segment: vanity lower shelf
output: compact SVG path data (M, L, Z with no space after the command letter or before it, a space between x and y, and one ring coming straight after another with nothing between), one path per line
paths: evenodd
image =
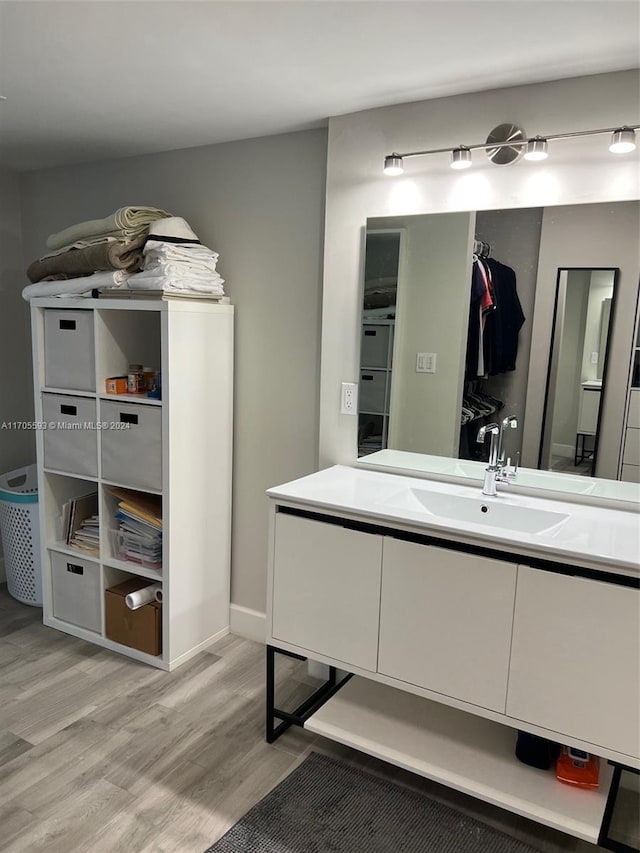
M573 788L558 782L553 771L536 770L519 762L514 755L516 733L513 729L478 716L469 714L360 677L354 676L305 723L306 729L513 812L592 843L598 843L613 772L607 761L601 760L599 789L594 791Z

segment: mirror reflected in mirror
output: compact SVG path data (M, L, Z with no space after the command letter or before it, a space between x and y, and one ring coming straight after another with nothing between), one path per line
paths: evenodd
M358 457L364 457L383 449L487 463L490 442L478 442L479 429L493 423L504 424L502 463L562 473L565 483L573 482L568 476L617 478L617 464L611 451L599 455L607 379L607 355L615 329L616 290L620 285L617 267L575 267L575 259L591 239L589 228L598 227L598 240L606 247L609 233L619 236L620 222L638 214L638 202L382 217L367 219L362 314L358 433ZM638 274L637 247L625 246L624 288L637 290ZM617 437L609 430L606 440L612 447ZM622 431L623 412L614 426ZM614 378L626 386L628 375Z
M547 382L543 431L538 468L542 469L586 476L594 476L598 442L601 404L605 390L606 356L618 269L562 269L558 272L549 374Z

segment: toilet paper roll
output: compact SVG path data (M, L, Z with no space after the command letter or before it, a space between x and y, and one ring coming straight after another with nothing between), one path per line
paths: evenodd
M156 593L161 590L161 585L156 583L135 591L129 594L125 598L125 603L128 608L134 611L148 603L156 600Z
M155 590L155 598L156 602L161 603L162 603L163 597L163 592L161 587Z

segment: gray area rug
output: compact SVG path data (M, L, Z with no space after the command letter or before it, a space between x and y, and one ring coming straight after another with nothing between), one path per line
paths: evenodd
M532 847L459 812L411 790L323 755L313 753L205 853L540 853Z

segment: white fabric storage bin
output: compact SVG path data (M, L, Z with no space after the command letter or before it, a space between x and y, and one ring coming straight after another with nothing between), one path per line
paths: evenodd
M94 330L92 310L68 310L46 309L44 313L45 385L53 388L94 391L96 387L95 380Z
M386 371L380 371L362 370L360 375L359 396L359 408L360 412L379 413L385 412L386 375Z
M44 393L42 397L43 419L46 425L44 432L44 467L54 470L97 477L97 451L96 400L89 398Z
M160 406L124 403L115 401L101 401L101 420L108 425L101 431L102 453L102 477L106 480L122 485L162 490L162 411ZM127 427L120 430L120 424Z
M99 566L79 556L51 552L53 603L53 613L54 617L69 623L97 632L101 632L101 599Z

